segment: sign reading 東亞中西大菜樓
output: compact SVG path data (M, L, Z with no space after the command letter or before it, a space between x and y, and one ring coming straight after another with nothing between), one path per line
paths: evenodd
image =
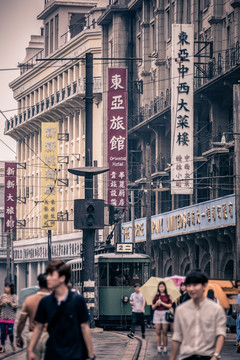
M108 175L108 204L120 208L126 208L127 190L127 68L108 68L108 118L107 122L108 144L108 165L110 169Z
M235 226L236 222L235 211L235 195L229 195L224 197L182 208L169 212L157 215L151 216L151 239L156 240L173 236L182 235L196 232L210 230L230 226ZM135 241L146 241L146 218L143 218L135 220ZM122 237L122 242L132 242L132 222L122 223L122 229L121 233Z
M193 119L194 115L193 102L194 56L194 26L191 24L172 24L172 64L171 87L171 194L193 194Z
M42 123L42 157L43 163L42 167L41 184L41 201L42 205L41 210L41 228L45 230L56 230L57 228L57 174L57 162L58 140L58 123L46 122L48 123Z

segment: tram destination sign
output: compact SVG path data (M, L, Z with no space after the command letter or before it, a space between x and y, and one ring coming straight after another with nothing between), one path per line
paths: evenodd
M116 252L119 253L133 253L133 243L117 243L116 246Z

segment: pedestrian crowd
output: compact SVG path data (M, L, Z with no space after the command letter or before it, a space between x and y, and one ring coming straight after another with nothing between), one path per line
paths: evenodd
M153 317L152 321L155 327L157 351L158 355L168 355L167 344L167 333L169 328L173 331L171 353L170 351L169 360L174 360L177 358L180 360L217 360L221 358L221 353L226 335L226 315L224 310L214 295L214 291L210 288L205 298L205 291L207 287L208 279L204 273L197 269L192 271L187 274L185 281L180 284L180 289L181 295L177 302L173 302L168 292L167 285L163 280L159 282L154 296L152 302ZM145 303L144 299L140 292L140 284L135 284L135 291L130 298L130 303L132 306L132 325L131 332L128 336L133 339L137 322L141 325L143 339L145 336L143 321L144 307ZM237 340L239 341L240 331L239 319L238 321L239 331ZM240 298L239 305L238 312L240 309Z
M89 317L87 307L84 298L75 290L70 282L71 276L71 267L61 260L53 260L48 265L45 274L38 275L39 290L36 294L26 297L21 310L16 329L16 345L22 349L24 345L23 331L28 319L27 350L27 360L76 360L95 359L89 324ZM226 335L226 316L224 310L214 295L214 291L210 289L205 297L208 280L205 274L198 270L192 270L187 275L185 281L180 284L180 297L173 303L165 281L159 282L152 300L152 320L156 333L156 353L164 356L168 355L167 333L170 329L173 333L171 351L169 355L169 360L219 360ZM12 283L5 283L4 292L0 297L0 308L1 314L0 319L1 341L0 352L5 352L5 342L8 335L13 352L15 350L13 333L17 307L17 299ZM132 320L130 338L134 338L136 326L140 325L143 340L145 336L145 323L144 314L146 302L141 290L141 284L135 283L133 292L130 297L130 304L132 308ZM236 327L237 333L236 344L240 343L240 286L238 286L237 311Z

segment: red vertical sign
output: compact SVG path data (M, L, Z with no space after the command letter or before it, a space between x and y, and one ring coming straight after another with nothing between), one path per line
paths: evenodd
M6 162L5 165L5 193L4 214L4 226L5 232L10 232L11 227L13 232L16 232L16 219L17 187L17 181L16 177L17 173L17 164L15 163Z
M110 170L108 174L108 203L118 208L125 208L127 204L127 105L128 107L127 98L127 68L108 68L108 121L107 125L108 135L108 163Z

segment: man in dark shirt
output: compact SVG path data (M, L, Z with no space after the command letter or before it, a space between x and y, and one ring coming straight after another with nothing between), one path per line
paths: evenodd
M84 358L95 359L94 355L90 330L88 322L88 314L86 305L83 297L69 290L67 284L71 275L70 267L60 260L52 260L47 267L47 278L48 288L54 290L50 296L46 297L41 300L35 317L36 325L28 350L28 360L34 360L34 355L33 350L38 341L45 323L48 323L48 328L49 338L46 345L45 360L81 360ZM83 338L88 352L88 357L83 354Z

